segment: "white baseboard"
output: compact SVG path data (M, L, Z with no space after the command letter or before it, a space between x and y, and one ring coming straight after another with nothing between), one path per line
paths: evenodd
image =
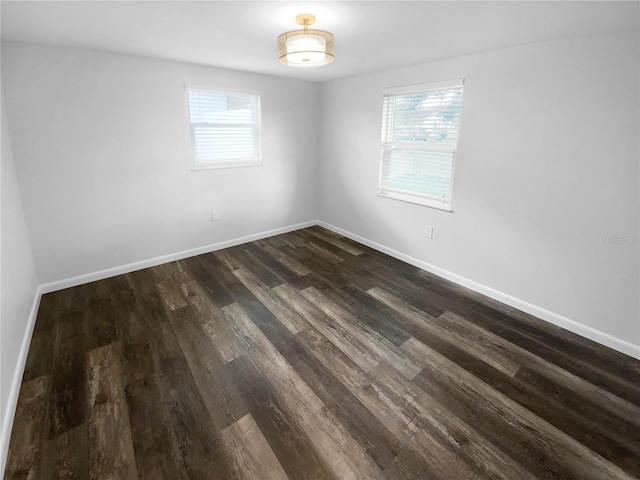
M488 297L534 316L579 335L640 360L640 346L628 342L572 320L550 311L461 276L395 250L320 220L319 225L379 251L460 285Z
M320 224L317 220L313 220L305 222L229 240L192 249L149 259L99 271L81 275L48 283L41 285L42 293L47 293L72 287L151 267L178 260L219 250L239 245L261 239Z
M26 364L29 348L36 320L38 310L42 293L41 287L37 287L21 345L18 360L11 384L9 395L7 401L7 407L4 415L0 437L0 472L4 472L6 467L6 463L12 427L23 375Z

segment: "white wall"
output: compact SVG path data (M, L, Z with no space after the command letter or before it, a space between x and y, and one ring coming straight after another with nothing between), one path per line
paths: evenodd
M2 425L0 441L8 441L8 430L12 421L16 398L10 399L11 391L15 375L22 375L22 365L19 365L21 349L29 324L30 313L36 296L37 279L15 171L12 149L3 101L1 101L1 116L0 217L0 263L1 267L0 286L0 408ZM0 470L4 472L4 461L8 445L0 445Z
M196 248L317 218L316 145L318 84L188 64L82 50L2 42L2 78L15 155L20 161L16 164L37 271L41 281L47 283ZM264 166L200 171L191 171L185 83L260 92L262 99L263 146ZM209 212L219 208L220 220L212 224Z
M639 236L640 203L639 172L639 41L637 32L530 45L370 74L323 84L321 88L322 122L319 163L321 171L321 218L326 222L445 270L630 343L640 346L639 277L639 245L604 245L603 237ZM465 77L460 137L453 191L454 214L376 196L383 88ZM433 241L423 237L425 224L436 227Z

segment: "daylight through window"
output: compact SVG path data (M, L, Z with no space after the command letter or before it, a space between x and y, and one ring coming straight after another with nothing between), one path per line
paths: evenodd
M453 81L388 89L383 91L383 117L381 155L378 191L378 195L450 211L454 168L459 128L463 89L463 80Z
M200 88L187 88L193 168L205 168L256 165L262 164L261 146L260 97L256 95L239 93L209 90Z

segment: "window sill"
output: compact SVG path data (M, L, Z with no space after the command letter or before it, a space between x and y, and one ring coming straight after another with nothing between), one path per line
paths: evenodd
M245 161L231 162L209 163L211 164L193 165L191 167L191 171L209 170L216 169L220 169L242 167L263 166L263 161L259 161Z
M446 203L442 201L416 196L409 194L405 194L397 192L379 191L377 195L381 197L405 202L436 209L447 212L453 213L450 203Z

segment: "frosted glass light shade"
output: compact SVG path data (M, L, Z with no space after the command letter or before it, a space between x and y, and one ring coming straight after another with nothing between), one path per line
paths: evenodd
M319 30L313 30L307 29L288 32L283 34L278 37L278 51L280 62L286 66L304 68L321 66L332 62L334 58L333 37L331 33Z
M306 34L307 35L301 35L289 37L286 41L287 59L288 64L305 65L311 65L320 63L325 64L326 54L325 52L326 42L322 36Z

